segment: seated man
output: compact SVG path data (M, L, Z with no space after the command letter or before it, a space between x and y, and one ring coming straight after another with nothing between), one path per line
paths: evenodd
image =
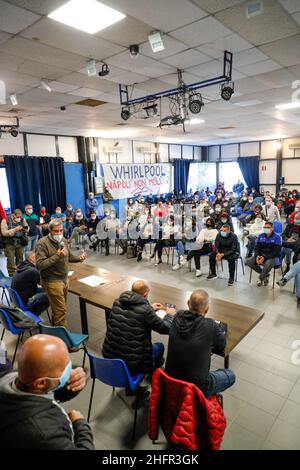
M210 254L209 259L210 269L210 273L207 277L208 281L217 277L216 272L216 262L219 262L223 259L227 260L229 265L229 278L228 285L232 285L234 282L235 269L236 259L239 253L239 244L237 236L231 232L229 224L224 224L221 228L220 232L217 236L215 242L215 251Z
M78 394L85 386L85 373L81 367L72 370L72 365L66 345L62 340L56 337L45 335L35 335L27 340L23 345L18 356L18 372L10 371L1 375L0 382L0 450L94 450L92 431L89 425L80 412L73 410L67 413L59 402L69 400Z
M168 334L172 320L171 315L175 313L174 309L166 308L167 315L162 320L155 312L155 310L164 309L163 305L155 303L151 305L148 300L150 289L146 281L138 280L133 283L131 291L124 292L114 303L108 319L107 330L102 351L103 357L108 358L118 358L125 361L131 374L136 374L142 372L151 372L163 363L164 344L160 343L151 344L151 331L153 330L162 334Z
M24 261L18 266L16 271L13 276L11 287L16 290L24 304L28 307L29 310L38 315L40 315L49 305L48 297L41 287L38 287L40 283L40 274L36 266L36 257L34 251L31 251L26 254L26 260Z
M245 262L247 266L255 270L259 275L259 279L256 286L268 285L269 272L271 271L275 264L277 258L279 263L279 259L281 254L282 241L280 236L274 232L274 227L272 222L266 222L264 226L264 232L258 236L257 242L255 248L254 256L247 258Z
M198 289L192 293L188 301L188 310L184 310L178 311L174 319L170 328L167 359L165 370L167 374L177 379L193 383L202 391L207 398L214 394L220 393L234 384L235 380L235 375L231 369L220 369L216 371L210 372L211 358L212 353L218 353L222 354L226 345L226 333L217 322L209 318L205 318L209 310L209 297L206 291L202 289Z
M300 230L300 212L296 212L292 222L290 221L286 227L282 235L283 243L282 253L285 257L286 263L286 268L283 274L285 274L289 271L292 257L293 248L293 244L299 240Z

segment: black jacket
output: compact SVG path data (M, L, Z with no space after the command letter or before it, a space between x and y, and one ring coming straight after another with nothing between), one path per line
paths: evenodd
M13 276L12 281L11 287L17 291L21 298L24 304L26 305L30 297L31 297L37 293L38 284L40 283L40 274L36 267L28 261L24 261L18 266L16 271Z
M152 307L146 299L140 295L131 291L125 291L114 303L108 321L106 335L102 351L103 357L108 358L118 358L125 361L131 374L136 374L142 372L149 372L153 370L151 330L164 334L168 334L172 318L170 315L166 315L163 320L158 317Z
M291 242L283 241L283 242L282 246L288 248L292 249L294 252L293 260L292 260L294 265L297 261L300 261L300 238L295 242Z
M193 383L205 393L210 386L210 379L209 374L212 352L221 353L224 351L226 344L226 335L224 331L214 320L202 316L198 316L187 310L185 311L178 311L171 326L169 335L168 352L165 369L168 374L177 379Z
M224 253L224 257L227 258L232 258L236 257L239 253L240 251L238 239L236 235L234 233L230 232L227 238L221 236L220 233L217 236L215 241L216 253Z
M2 375L0 379L0 450L93 450L94 448L92 432L89 425L85 419L77 420L73 425L73 432L72 426L66 415L54 400L36 395L11 393L7 391L3 385L4 381L7 382L10 372ZM68 392L65 388L55 392L55 399L63 401L74 397L77 393Z

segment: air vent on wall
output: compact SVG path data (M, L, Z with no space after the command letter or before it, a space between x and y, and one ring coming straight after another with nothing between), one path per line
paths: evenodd
M75 103L75 104L80 105L91 107L94 107L102 105L108 103L99 100L88 98L86 99L85 99Z
M289 144L289 149L299 149L300 147L300 142L296 142L296 143Z
M255 0L248 2L245 6L246 12L246 16L248 19L253 17L256 16L260 15L264 12L262 0Z

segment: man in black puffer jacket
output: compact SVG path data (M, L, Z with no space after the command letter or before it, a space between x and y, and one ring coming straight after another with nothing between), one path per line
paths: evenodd
M175 310L167 307L165 316L162 320L154 311L164 308L161 304L156 303L151 305L148 300L150 290L149 286L145 281L139 280L132 285L132 290L124 292L114 303L108 320L107 331L102 351L103 357L111 359L116 358L121 359L125 361L131 374L137 374L141 372L151 372L157 367L161 365L164 351L164 347L162 343L156 343L152 345L151 338L151 329L162 334L168 334Z
M208 281L212 279L217 278L216 271L216 263L221 261L223 259L228 261L229 267L229 278L228 285L232 285L234 282L235 269L236 259L238 258L240 250L238 239L236 235L232 233L229 224L224 224L221 228L219 233L216 238L215 243L215 251L210 254L209 259L210 273L207 277Z

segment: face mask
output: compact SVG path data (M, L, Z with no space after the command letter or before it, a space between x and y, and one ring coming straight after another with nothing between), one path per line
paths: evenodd
M295 213L299 212L300 208L299 210L299 207L296 207L295 209Z
M81 213L77 213L76 215L76 219L81 219L82 215Z
M59 243L62 241L63 235L61 234L59 235L53 235L53 239Z
M56 210L56 214L59 215L61 214L61 210Z
M228 203L224 203L223 207L224 205L224 207L228 207Z
M265 234L268 235L271 233L271 230L267 228L265 228L264 231Z
M208 229L212 227L211 224L206 224L206 228L208 228Z
M71 361L70 361L65 368L62 374L58 379L59 380L59 384L51 391L53 391L57 390L63 387L68 383L72 370L72 365Z
M73 206L66 208L70 211L72 211L72 207Z
M300 225L300 219L295 219L294 221L294 225L298 225L296 226Z
M249 199L248 201L251 205L253 203L253 199Z
M27 212L30 216L33 212L33 209L28 209Z
M266 206L269 207L271 206L271 202L266 202Z
M216 208L215 211L217 214L221 212L221 209Z
M247 198L245 197L242 198L243 201L247 201Z
M91 200L95 197L92 195L90 195L89 198Z
M16 223L20 223L21 222L21 218L19 217L14 219Z
M221 237L225 238L228 237L228 233L223 231L220 232Z
M109 214L110 213L106 212L103 214L107 217Z
M221 221L222 223L226 223L227 221L227 219L226 218L222 218Z
M92 221L93 220L96 220L96 216L91 216Z

